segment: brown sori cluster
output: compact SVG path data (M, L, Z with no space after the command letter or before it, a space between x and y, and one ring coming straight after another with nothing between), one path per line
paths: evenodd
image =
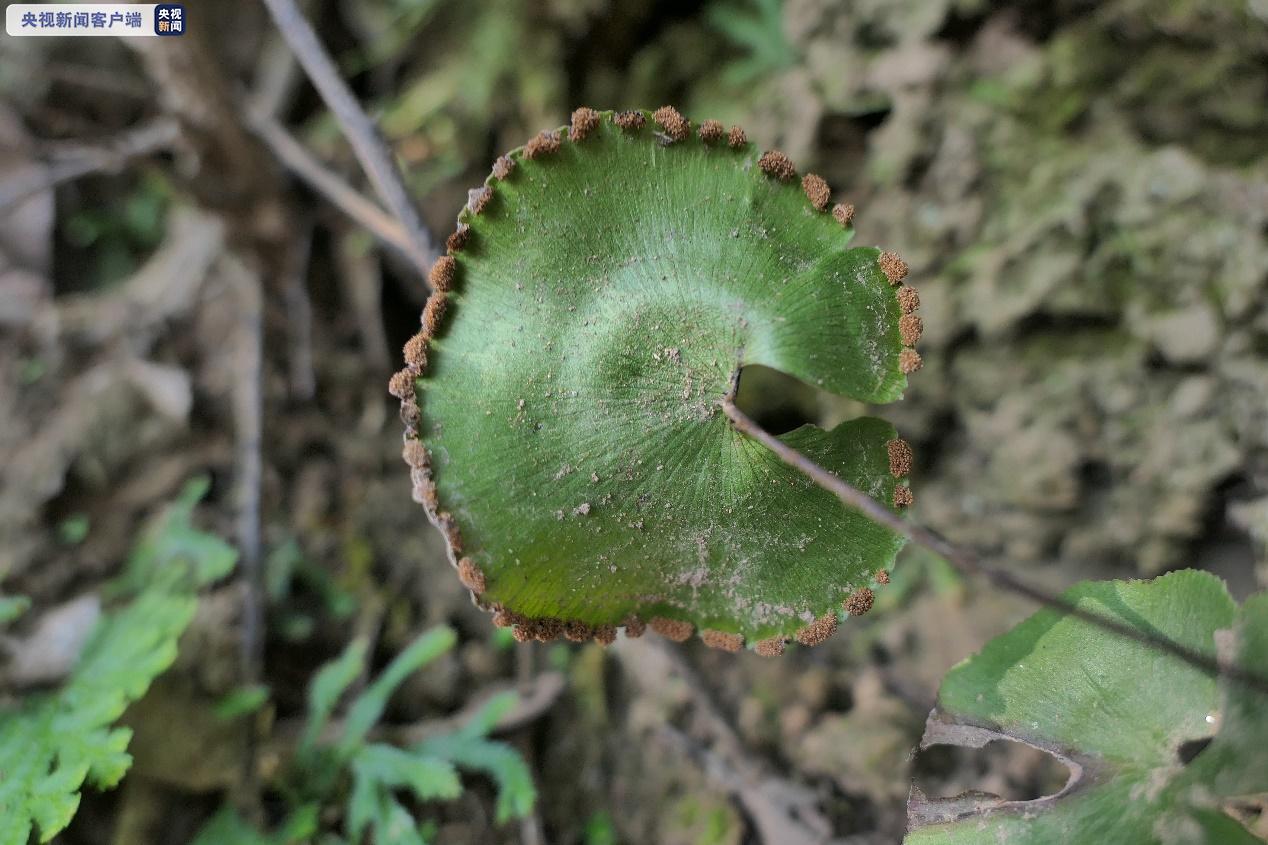
M635 615L631 615L624 620L623 624L627 638L639 638L645 633L646 627L646 623L639 617Z
M653 113L653 120L663 129L665 134L674 141L683 141L689 136L689 123L673 106L662 106Z
M594 109L582 106L572 112L569 132L570 141L577 142L584 140L600 123L600 116Z
M614 122L622 129L628 131L635 131L642 128L645 122L645 115L640 111L625 111L615 115Z
M839 203L833 206L832 213L834 218L838 223L844 227L849 227L853 222L855 215L855 208L853 204L845 204Z
M852 616L860 616L866 613L872 608L874 601L874 592L869 588L863 587L854 591L846 600L843 605L846 611Z
M523 156L531 161L544 155L553 154L560 148L561 140L558 132L544 130L528 142L524 148Z
M923 361L921 357L914 349L906 348L901 350L899 357L899 368L905 374L911 374L919 370L923 365Z
M701 630L700 638L709 647L733 653L739 652L744 647L744 637L738 634L710 629Z
M594 630L591 625L578 621L573 620L564 623L563 632L565 639L574 642L580 643L589 641L593 638Z
M786 644L786 640L782 637L773 637L759 641L755 644L754 649L755 653L763 657L778 657L784 653Z
M910 506L914 501L914 497L909 487L903 485L895 486L894 495L894 506L900 508L905 508Z
M471 558L465 557L459 560L457 569L460 581L469 590L478 596L486 591L486 580L483 572Z
M413 374L408 370L403 370L394 373L389 382L389 393L398 400L403 400L408 397L412 397L414 392L414 381Z
M796 632L795 638L800 644L811 647L816 646L830 638L836 631L838 627L838 619L835 611L830 611Z
M826 210L831 198L831 190L826 180L814 173L807 173L802 180L802 188L807 197L815 208L820 211Z
M468 243L470 236L470 227L464 223L459 223L454 232L449 235L446 241L446 248L448 253L452 255L461 251Z
M402 459L413 470L426 470L430 465L430 456L426 448L419 440L411 439L405 439L402 450Z
M616 637L616 626L608 624L606 625L598 625L593 628L593 636L594 640L602 645L609 645L615 641Z
M889 461L889 468L892 475L896 478L906 477L910 472L913 464L914 457L911 447L906 441L897 438L888 441L886 445Z
M790 181L796 177L796 169L791 159L781 151L771 150L763 153L758 162L758 166L766 175L784 182Z
M890 583L890 576L887 570L882 569L877 572L874 579L880 584L883 585Z
M914 346L919 340L923 332L923 322L921 318L913 314L904 314L899 321L899 330L901 340L904 346Z
M746 135L743 129L737 125L733 125L728 132L728 145L733 149L737 149L746 145L747 141Z
M429 282L433 290L438 292L447 293L452 290L456 269L456 262L452 256L447 255L439 258L433 265L429 274Z
M492 168L492 175L499 180L504 180L511 174L514 169L515 165L514 159L507 155L501 155L496 159Z
M447 296L444 292L437 290L428 299L425 304L422 319L423 331L429 338L435 336L439 328L440 323L447 309Z
M921 356L912 348L922 335L924 326L923 321L912 313L919 306L919 296L914 289L900 285L909 272L908 265L895 252L883 252L878 259L879 267L891 285L898 287L897 295L903 316L899 322L900 338L904 348L900 351L898 362L900 371L905 374L911 374L919 370L923 364Z
M725 129L722 123L716 120L709 119L701 123L698 132L699 136L704 143L711 145L720 141L725 136Z
M890 251L882 252L879 258L879 266L891 285L897 285L908 275L908 265L897 253Z
M480 215L487 207L493 197L493 193L492 189L486 186L481 186L468 191L468 198L467 207L473 215Z
M693 623L661 617L654 617L648 623L650 628L657 633L675 642L684 642L691 637L695 629Z

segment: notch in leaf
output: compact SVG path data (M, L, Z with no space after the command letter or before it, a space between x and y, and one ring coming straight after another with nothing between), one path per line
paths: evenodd
M720 405L735 392L742 366L761 363L823 389L872 404L898 400L920 360L913 347L921 333L915 291L901 284L908 268L896 254L851 247L853 206L832 205L828 184L775 151L759 152L736 126L726 134L715 120L695 126L670 106L653 112L575 112L572 126L545 133L500 159L460 216L416 335L405 348L407 364L389 387L400 400L415 496L447 538L452 562L477 601L520 638L612 641L619 625L635 636L647 625L677 641L698 633L712 647L777 655L789 639L815 644L831 633L842 613L865 611L904 539L841 504L732 427ZM895 510L910 504L910 450L883 419L859 418L828 431L805 425L780 439Z

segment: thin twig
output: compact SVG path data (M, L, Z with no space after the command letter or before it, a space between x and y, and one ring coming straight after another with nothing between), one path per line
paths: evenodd
M256 685L262 682L265 645L264 577L261 552L262 455L263 423L263 293L260 275L232 254L223 263L237 298L239 313L237 340L238 368L232 398L237 454L237 536L241 554L242 581L244 586L240 652L243 685ZM255 760L261 738L257 723L250 719L247 724L247 752L245 756L242 796L252 814L258 812L259 790Z
M133 159L170 148L175 144L179 135L179 128L176 121L166 116L146 123L105 141L94 145L64 144L44 169L35 170L29 178L15 179L0 187L0 212L34 195L87 175L100 173L111 174L118 173Z
M1167 638L1146 633L1117 620L1093 613L1060 596L1026 582L1010 572L984 563L973 553L957 547L925 527L908 521L769 433L736 406L731 395L722 400L722 408L737 430L766 447L786 464L802 473L821 488L836 495L844 504L857 510L874 521L943 557L965 576L983 578L999 588L1025 597L1039 604L1072 616L1114 634L1164 652L1206 673L1236 680L1261 692L1268 693L1268 678Z
M324 196L338 208L380 240L398 251L413 264L426 268L429 259L424 255L420 255L400 222L346 183L324 165L274 119L264 113L253 111L247 118L250 125L259 137L288 169Z
M436 252L424 227L390 151L373 122L362 109L318 39L314 31L293 0L263 0L279 30L298 58L306 73L340 124L354 152L378 193L404 229L410 246L409 255L424 278Z
M306 402L312 400L316 393L316 385L312 343L312 307L306 280L312 245L312 224L305 219L300 225L300 231L288 251L283 289L287 314L289 380L291 396L295 399Z

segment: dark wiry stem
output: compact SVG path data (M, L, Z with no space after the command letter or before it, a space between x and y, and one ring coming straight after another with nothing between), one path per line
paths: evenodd
M374 123L361 108L311 27L293 0L263 0L284 38L296 55L308 76L340 124L359 161L385 203L405 229L411 245L410 256L425 277L427 268L436 254L390 151L380 136Z
M1206 673L1236 680L1261 692L1268 693L1268 678L1167 638L1146 633L1117 620L1089 612L1063 597L1023 581L1011 572L985 564L973 553L957 547L927 528L908 521L769 433L736 406L732 397L728 396L722 400L722 409L738 431L765 446L783 462L802 473L821 488L836 495L846 506L856 509L874 521L941 556L965 576L982 578L999 588L1025 597L1039 604L1072 616L1114 634L1166 653Z

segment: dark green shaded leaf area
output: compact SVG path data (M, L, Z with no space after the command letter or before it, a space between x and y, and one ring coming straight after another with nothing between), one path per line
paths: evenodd
M848 509L733 429L719 406L743 365L762 364L834 393L876 404L899 399L907 383L900 369L899 304L872 248L846 248L853 232L810 205L797 180L782 183L761 172L754 146L705 145L697 136L667 144L650 118L642 129L624 132L604 113L600 127L581 142L567 140L556 152L529 160L516 150L514 170L504 179L489 179L493 198L478 216L465 210L459 220L471 226L471 240L457 256L457 278L445 320L431 347L427 375L417 382L421 439L430 451L440 510L452 513L463 548L487 578L483 602L529 617L619 625L631 615L679 620L754 640L790 636L890 567L903 540ZM883 420L862 417L828 431L805 426L782 438L883 503L892 503L896 481L889 473L886 445L897 433Z
M1126 844L1234 845L1261 842L1236 820L1237 797L1268 792L1268 695L1231 679L1221 681L1155 649L1109 634L1086 622L1044 610L988 644L983 651L952 670L943 681L937 709L930 716L922 746L945 744L978 747L999 738L1024 742L1059 756L1071 770L1070 779L1060 792L1037 800L1007 802L978 794L931 801L917 791L909 802L909 845L1107 842ZM1239 609L1216 576L1188 569L1150 581L1083 583L1065 594L1081 608L1224 659L1260 675L1268 674L1268 594L1255 595Z

